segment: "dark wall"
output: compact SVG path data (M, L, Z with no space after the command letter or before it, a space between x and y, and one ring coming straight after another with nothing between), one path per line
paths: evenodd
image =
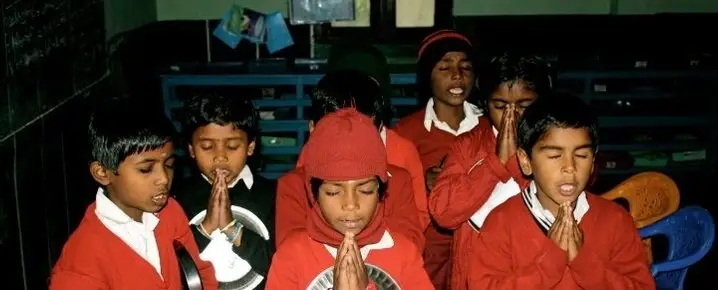
M52 266L59 256L64 243L81 218L85 208L93 198L92 183L87 172L85 142L88 101L102 96L102 88L106 87L105 73L103 4L102 0L46 1L3 1L0 55L0 140L0 259L3 265L1 289L47 289L47 282Z

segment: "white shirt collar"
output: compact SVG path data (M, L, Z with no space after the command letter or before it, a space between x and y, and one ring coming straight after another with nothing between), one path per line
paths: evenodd
M385 231L380 241L376 243L363 246L360 250L362 257L365 261L368 255L371 250L375 250L388 249L394 247L394 241L392 237L388 231ZM328 245L324 244L325 247L335 259L337 255L338 249Z
M248 165L245 165L242 170L237 177L228 186L228 188L233 188L239 181L240 180L244 180L244 182L248 189L252 190L251 189L253 185L254 179L251 170ZM202 174L202 176L207 182L212 183L211 181L206 175Z
M476 106L468 102L464 101L463 107L465 118L460 122L458 130L454 130L445 122L439 120L433 107L435 103L432 97L427 103L425 111L424 124L426 130L431 132L432 125L441 130L457 136L473 129L479 123L479 118L482 114L481 110Z
M532 181L527 189L522 194L523 199L532 214L545 230L549 230L556 218L547 210L543 208L537 197L537 188L534 181ZM585 191L580 193L577 199L573 214L576 221L580 223L581 219L588 211L590 207L588 203Z
M95 213L105 219L110 221L115 224L119 225L131 223L140 223L135 221L124 212L106 196L102 188L98 188L96 196L96 206ZM159 222L159 218L153 213L144 212L142 215L142 223L146 231L153 231Z
M385 146L386 146L387 142L387 131L386 126L382 126L382 129L380 131L380 136Z

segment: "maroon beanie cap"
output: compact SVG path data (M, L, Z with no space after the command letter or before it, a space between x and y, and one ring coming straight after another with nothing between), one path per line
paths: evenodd
M339 181L354 180L377 176L384 182L388 181L386 149L380 135L371 119L352 108L347 108L326 115L317 122L303 150L305 160L304 169L308 177L317 178L324 180Z

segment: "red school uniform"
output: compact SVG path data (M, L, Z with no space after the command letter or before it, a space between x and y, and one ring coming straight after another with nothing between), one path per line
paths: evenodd
M434 126L432 121L428 117L427 111L429 103L426 107L404 118L397 124L394 130L415 144L420 154L425 173L431 167L439 166L444 160L443 169L447 168L448 155L455 141L461 136L468 134L489 120L479 117L478 125L468 132L458 135L434 127L427 130L426 125ZM444 284L448 284L451 265L451 247L453 239L451 232L433 225L428 228L425 234L427 246L424 255L426 269L438 289L445 289ZM467 114L474 108L464 108L468 118L478 118L479 113ZM431 205L429 210L431 215Z
M554 244L546 235L521 195L514 196L493 210L484 224L470 254L470 261L468 277L468 289L584 289L591 290L620 289L655 289L655 284L650 272L646 254L634 225L632 218L624 210L614 203L591 194L587 194L588 210L578 223L584 234L584 244L573 261L568 262L567 253Z
M388 164L388 171L390 175L387 185L384 212L386 224L392 230L402 234L415 244L417 249L422 250L424 244L423 229L418 221L418 215L415 205L410 176L408 172L402 168ZM278 180L276 204L275 234L277 249L292 234L306 229L306 221L311 209L310 194L304 185L306 177L303 167L299 167L285 174Z
M411 184L414 195L414 200L418 213L420 226L422 230L428 227L430 220L427 204L427 197L425 187L424 170L417 150L412 142L401 136L392 129L386 129L382 132L385 143L387 155L387 162L392 165L405 169L409 174L411 178ZM302 167L304 164L304 157L300 152L296 167Z
M528 185L529 181L522 176L516 156L511 157L505 167L500 161L495 152L497 139L492 126L487 117L482 117L476 127L469 132L460 136L452 146L441 173L437 179L429 199L429 208L432 216L439 226L449 229L454 230L453 238L451 246L451 265L450 278L447 285L449 289L465 289L466 271L468 265L467 254L470 250L472 237L478 234L476 226L471 224L470 219L487 201L494 191L500 190L497 185L501 182L505 184L513 182L517 188L511 191L506 198L517 193Z
M342 236L328 225L321 216L319 208L317 204L310 212L310 216L307 220L306 230L296 231L288 237L276 253L269 271L266 289L271 290L315 289L311 287L320 283L332 283L332 271L334 266L338 247L342 240ZM372 221L357 237L357 242L365 262L369 266L380 270L398 285L401 289L424 290L434 289L423 267L423 261L414 243L400 234L387 229L381 216L383 212L380 204Z
M217 289L217 283L214 277L214 270L210 264L199 259L199 251L189 227L187 217L177 202L171 197L166 206L158 214L159 221L154 231L160 258L162 278L159 276L155 268L102 224L95 212L95 202L87 208L84 218L65 244L60 259L53 268L50 287L51 290L116 289L150 290L163 289L180 289L182 285L177 258L174 246L175 241L181 243L191 255L198 267L203 284L204 289Z

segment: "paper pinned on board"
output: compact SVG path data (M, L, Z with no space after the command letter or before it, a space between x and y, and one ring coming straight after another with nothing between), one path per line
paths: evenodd
M371 5L370 0L354 0L355 5L354 10L355 16L355 20L351 21L338 21L332 22L332 27L370 27Z
M400 28L419 27L434 27L435 0L395 0L396 10L396 27Z

